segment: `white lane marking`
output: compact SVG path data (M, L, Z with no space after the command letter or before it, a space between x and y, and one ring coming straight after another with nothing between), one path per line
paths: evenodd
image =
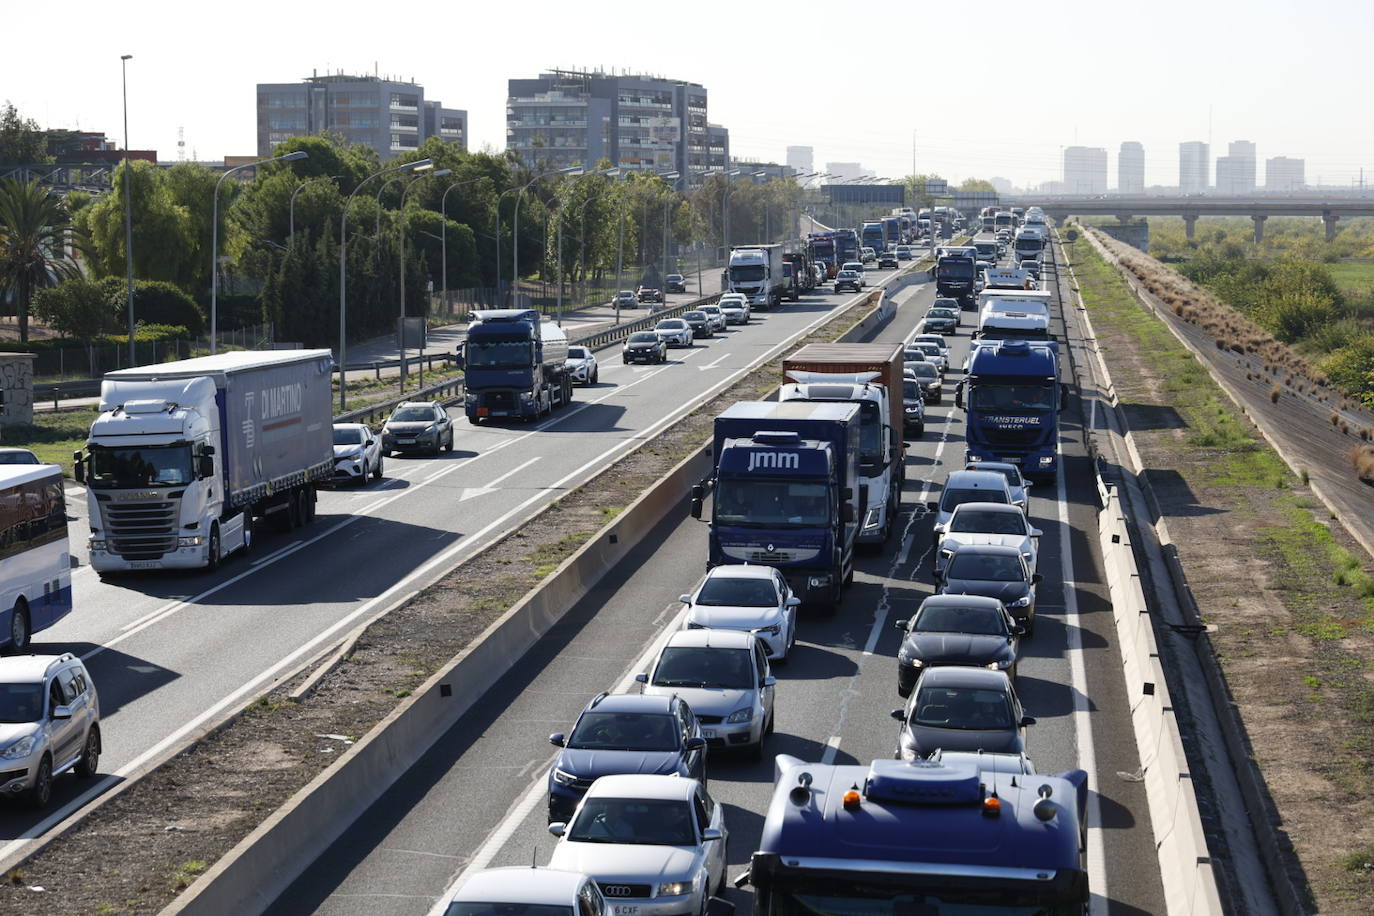
M539 460L541 456L536 456L514 468L483 486L464 489L458 501L462 502L475 497L499 491L499 484L523 470Z
M709 364L697 367L701 371L712 369L720 365L725 359L729 358L732 354L727 353L722 355L717 359Z
M821 765L830 765L834 762L841 740L841 736L837 735L833 735L825 741L825 748L820 761Z
M1073 691L1073 723L1077 738L1078 766L1094 777L1098 775L1090 715L1081 626L1076 596L1076 578L1069 535L1070 526L1062 459L1059 464L1056 489L1061 565L1061 578L1065 603L1064 620L1067 637L1066 650L1069 661ZM1088 825L1087 844L1087 867L1091 894L1089 909L1090 916L1104 916L1108 909L1108 894L1104 853L1104 833L1101 821L1100 794L1091 790L1088 795L1086 817Z

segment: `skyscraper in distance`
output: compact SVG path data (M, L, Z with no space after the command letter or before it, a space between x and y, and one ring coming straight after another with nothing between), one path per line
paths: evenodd
M1138 194L1143 192L1145 186L1144 177L1144 145L1136 141L1124 141L1120 146L1118 157L1118 176L1117 191L1123 194Z
M1209 186L1209 144L1199 141L1188 141L1179 144L1179 190L1183 193L1197 193L1207 190Z

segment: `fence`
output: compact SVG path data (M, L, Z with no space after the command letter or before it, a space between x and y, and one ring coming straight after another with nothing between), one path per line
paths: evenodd
M130 366L128 344L103 344L90 347L72 347L37 351L33 371L36 386L67 379L98 379L107 372ZM194 340L169 340L135 341L135 366L150 365L202 354L209 351L209 336ZM223 349L261 349L273 343L273 326L269 323L246 328L219 331L219 346Z

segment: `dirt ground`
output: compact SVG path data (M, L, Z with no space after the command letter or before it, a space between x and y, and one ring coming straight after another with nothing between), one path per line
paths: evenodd
M1252 426L1205 376L1182 392L1176 375L1197 362L1152 319L1159 336L1141 322L1145 312L1119 292L1110 304L1088 307L1142 460L1205 622L1217 628L1211 637L1278 816L1277 828L1291 843L1296 859L1290 871L1310 891L1314 911L1337 914L1374 913L1374 825L1366 815L1374 790L1374 629L1371 602L1348 584L1352 554L1366 568L1370 560L1300 480L1285 469ZM1086 297L1093 285L1084 242L1072 256Z
M155 913L396 707L397 705L635 497L708 439L713 418L732 402L759 398L780 382L780 358L743 377L738 383L546 510L533 522L522 526L368 628L349 655L299 703L287 697L305 675L259 698L245 713L96 810L78 827L9 874L0 888L0 912L18 914ZM868 309L859 304L836 317L798 344L836 338Z

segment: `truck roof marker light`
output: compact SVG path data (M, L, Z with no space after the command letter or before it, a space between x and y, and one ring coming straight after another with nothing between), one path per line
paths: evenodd
M985 817L996 817L1000 816L1001 810L1001 803L999 798L994 794L983 799L982 806L982 812Z
M860 806L861 800L861 796L858 790L857 784L853 784L850 790L846 791L842 797L842 802L843 806L846 811L852 811L857 810Z

